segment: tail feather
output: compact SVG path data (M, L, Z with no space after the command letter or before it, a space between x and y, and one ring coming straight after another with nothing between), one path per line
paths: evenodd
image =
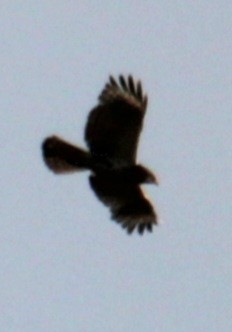
M46 138L42 145L42 149L43 155L44 160L49 169L50 169L55 173L60 174L73 172L91 168L91 158L90 154L86 151L67 142L60 138L56 136L53 136Z

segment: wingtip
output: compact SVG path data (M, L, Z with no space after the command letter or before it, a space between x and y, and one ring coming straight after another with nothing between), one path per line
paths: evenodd
M122 98L123 95L128 101L139 107L145 112L147 105L147 95L143 95L143 91L141 81L139 80L136 82L131 74L127 76L120 74L117 79L110 73L108 81L105 86L99 97L99 101L102 103L106 103L112 101L112 98Z

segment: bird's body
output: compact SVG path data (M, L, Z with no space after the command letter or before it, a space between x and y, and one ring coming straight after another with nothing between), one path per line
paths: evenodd
M139 135L142 129L143 121L147 105L147 97L143 95L141 83L135 84L131 76L126 81L123 76L119 76L119 83L112 76L106 85L99 97L99 103L89 114L85 130L85 139L88 145L89 151L82 149L71 144L56 136L49 137L44 142L42 147L44 159L48 167L54 172L59 174L86 169L91 170L90 180L90 184L95 193L102 202L110 208L112 215L112 219L120 223L130 234L136 227L141 235L145 229L151 232L153 224L157 224L157 216L150 202L144 195L140 187L142 183L157 183L155 176L145 167L136 163L136 158Z

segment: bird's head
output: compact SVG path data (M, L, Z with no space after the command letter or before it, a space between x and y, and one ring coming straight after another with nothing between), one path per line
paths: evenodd
M134 165L131 170L133 174L133 178L134 178L136 183L138 183L143 184L141 183L153 184L158 185L159 184L157 179L155 175L149 170L145 167L141 165Z

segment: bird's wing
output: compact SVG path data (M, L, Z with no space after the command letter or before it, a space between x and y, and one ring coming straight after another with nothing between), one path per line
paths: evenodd
M93 190L97 196L104 204L110 208L112 215L112 219L121 224L122 227L126 229L129 234L133 232L136 228L141 235L146 230L151 232L154 224L157 224L157 216L149 200L145 196L143 192L139 186L131 184L130 185L113 183L106 180L104 176L92 175L90 178L90 184Z
M135 163L139 135L142 129L143 119L146 110L147 102L147 96L143 94L141 83L139 82L135 84L131 75L126 81L123 76L119 76L119 80L118 82L111 76L109 80L99 97L99 105L92 110L89 115L85 131L85 139L90 149L91 154L100 162L115 168L130 165Z

